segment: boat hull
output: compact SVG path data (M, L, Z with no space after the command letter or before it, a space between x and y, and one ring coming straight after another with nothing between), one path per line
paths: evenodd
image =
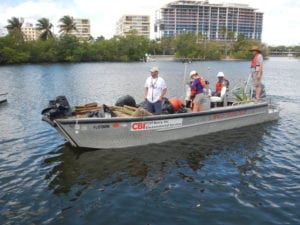
M279 117L279 110L272 108L266 103L250 103L237 106L232 106L216 108L211 110L197 113L188 113L164 115L139 118L134 117L122 118L91 118L69 119L58 119L54 120L55 126L62 136L74 146L79 147L103 149L112 148L120 148L145 145L153 143L160 143L168 141L183 139L201 135L257 124L278 119Z

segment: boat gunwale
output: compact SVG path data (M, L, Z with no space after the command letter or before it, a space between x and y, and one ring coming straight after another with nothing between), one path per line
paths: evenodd
M259 102L255 103L251 102L251 103L234 106L223 107L213 108L207 111L195 112L182 113L172 114L166 114L150 116L140 117L124 117L102 118L64 118L54 119L55 123L66 124L72 124L76 123L80 124L97 123L110 123L123 122L146 121L160 120L167 119L171 119L191 117L210 115L241 110L260 108L264 107L268 107L269 104L266 102Z

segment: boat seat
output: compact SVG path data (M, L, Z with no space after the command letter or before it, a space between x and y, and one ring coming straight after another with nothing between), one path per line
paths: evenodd
M222 87L220 95L220 97L218 96L211 96L210 99L211 102L214 107L215 107L221 104L217 104L219 103L223 103L223 106L227 105L226 102L227 89L224 85L224 87Z

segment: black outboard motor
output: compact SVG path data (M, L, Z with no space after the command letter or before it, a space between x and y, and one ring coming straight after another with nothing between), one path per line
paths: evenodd
M266 98L266 94L265 85L261 83L261 89L260 98ZM256 92L254 87L253 90L252 98L253 96L253 99L256 95Z
M70 106L66 97L64 96L57 96L55 100L50 100L47 108L43 109L41 113L43 116L42 120L43 120L49 123L50 125L55 126L53 120L57 118L63 118L71 115L72 114Z
M174 111L171 104L167 98L163 98L162 101L162 114L173 114L174 112Z
M123 107L125 105L129 106L136 107L136 103L135 99L131 96L129 95L125 95L127 96L123 96L119 98L115 104L115 106L118 106Z

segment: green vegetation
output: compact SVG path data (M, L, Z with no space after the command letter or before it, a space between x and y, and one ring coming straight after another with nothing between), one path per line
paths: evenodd
M51 30L53 26L52 23L49 22L49 19L45 18L41 18L40 20L39 18L37 25L36 23L37 30L39 30L41 32L40 37L40 39L45 40L47 40L54 37L54 35Z
M269 51L273 54L271 55L286 56L291 52L295 54L292 54L297 57L300 57L300 46L284 46L280 45L282 46L270 46L269 49Z
M62 17L59 21L60 22L59 27L60 28L59 32L65 35L69 34L73 31L76 31L77 30L76 25L74 22L74 19L70 16L66 16Z
M241 92L239 93L234 93L234 95L236 99L237 100L233 103L236 104L240 104L245 103L249 101L248 98L247 94L246 93L245 89L241 89Z
M205 36L200 33L196 34L192 33L185 33L173 38L167 37L156 40L150 40L144 37L137 35L136 31L132 31L126 36L116 36L107 40L101 36L94 40L91 39L83 41L70 33L77 28L71 16L64 16L59 20L60 36L56 38L51 31L53 26L47 18L42 18L38 20L36 26L40 33L40 39L33 41L25 41L21 28L23 24L23 18L19 19L15 17L9 20L7 25L8 35L0 38L0 65L20 63L44 63L67 62L88 62L111 61L138 61L144 58L146 53L154 55L174 55L179 59L208 60L231 59L250 59L251 55L249 51L252 45L257 45L261 47L264 56L268 56L268 48L256 40L246 39L240 34L235 41L233 33L227 32L225 28L221 31L220 35L226 39L225 41L208 41Z

